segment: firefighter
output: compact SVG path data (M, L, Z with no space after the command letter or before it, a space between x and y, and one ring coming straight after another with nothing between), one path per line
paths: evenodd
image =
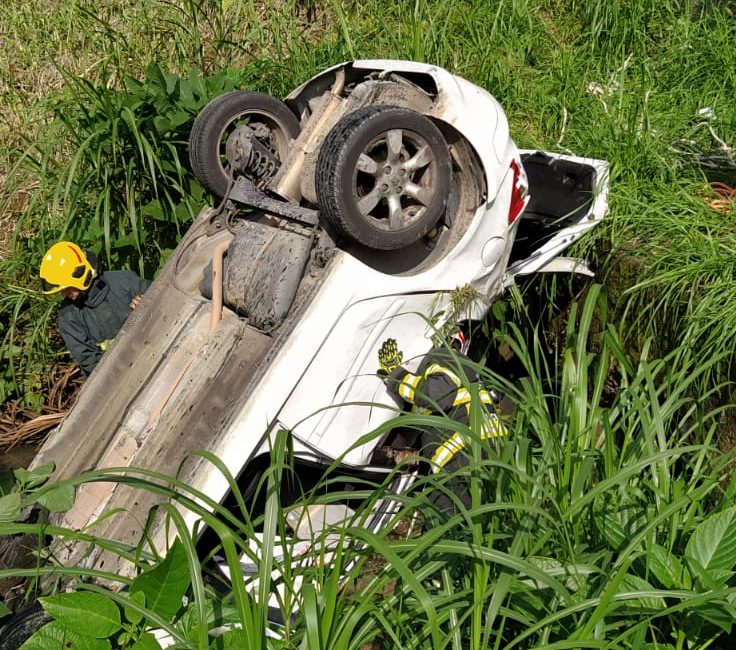
M392 397L409 405L412 412L438 414L444 414L461 424L468 425L470 420L471 398L470 384L479 382L478 374L469 363L465 363L469 339L459 330L453 334L451 341L452 352L445 346L434 347L421 361L415 374L402 367L403 354L398 348L396 340L389 338L382 345L378 353L379 373ZM450 474L446 486L466 508L470 507L470 497L465 478L457 474L457 470L468 464L466 438L461 431L450 432L446 429L428 428L421 432L419 450L422 458L429 463L430 471L434 473L444 471ZM496 438L507 434L507 429L497 414L493 399L489 391L479 385L478 394L483 407L480 435L481 439ZM447 490L437 489L431 495L431 500L439 512L446 516L456 513L455 503Z
M67 347L86 378L98 363L110 340L114 338L132 310L136 308L150 283L131 271L123 270L98 272L95 254L83 250L75 243L63 241L52 246L43 257L39 274L45 285L44 294L62 293L64 297L58 312L58 329Z

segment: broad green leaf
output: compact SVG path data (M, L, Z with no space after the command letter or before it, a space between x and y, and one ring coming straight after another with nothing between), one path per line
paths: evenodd
M107 638L121 629L120 611L117 605L111 600L100 594L85 592L70 592L47 597L39 598L44 610L69 629L88 636L99 638Z
M10 522L19 520L21 509L21 498L20 493L12 492L0 498L0 522Z
M183 78L180 80L179 89L180 93L179 102L182 105L188 105L194 97L194 94L191 82L187 79Z
M12 613L13 612L9 609L7 607L4 603L0 601L0 619Z
M189 217L189 209L186 203L181 203L176 206L173 212L174 215L178 220L183 221L187 220Z
M136 237L134 233L129 233L129 234L116 238L111 244L113 249L119 249L127 247L135 247L136 243Z
M640 597L635 597L622 601L617 608L619 610L631 611L632 609L639 612L642 608L651 611L660 611L666 608L666 602L661 596L644 595ZM628 574L622 579L617 590L617 594L631 594L635 595L638 592L652 592L654 590L650 583L643 579L637 576Z
M594 520L596 526L601 534L614 549L621 550L641 528L647 524L645 511L636 504L624 503L612 498L613 495L607 494L604 498L596 499L594 510L595 514Z
M111 645L108 639L101 639L81 634L66 627L59 621L52 621L37 631L21 645L20 650L60 650L64 649L83 650L111 650Z
M572 593L578 590L585 584L588 575L594 572L594 568L589 566L571 565L564 565L556 559L547 557L530 557L529 562L550 576L561 581L565 578L564 584ZM542 589L547 586L532 578L525 578L518 581L521 583L533 586L537 589Z
M685 557L691 566L700 566L706 571L731 571L736 564L736 507L732 507L724 512L709 516L706 520L699 524L691 536L685 550Z
M14 468L13 473L17 482L25 486L27 484L30 474L28 470L24 467Z
M244 630L229 630L212 640L210 647L216 650L241 650L244 648L248 647L248 638Z
M141 207L142 214L149 216L159 221L166 221L167 218L161 206L160 201L156 199L149 202L145 205Z
M138 591L144 592L146 599L147 607L166 619L169 620L182 605L182 598L191 583L189 568L185 551L178 539L172 546L165 558L155 567L143 573L134 580L130 588L131 593Z
M101 240L104 235L104 229L96 222L91 219L78 219L69 228L69 233L70 239L80 241L94 241Z
M684 569L678 558L668 550L661 546L656 544L652 544L648 556L648 565L651 572L664 587L669 589L678 588L684 588Z
M169 115L172 127L176 129L181 126L192 120L192 115L188 111L182 110L176 110Z
M124 615L126 620L132 623L138 623L143 619L143 615L130 607L125 606L124 609ZM145 606L146 597L143 591L137 591L129 594L129 600L141 606Z
M24 489L30 489L39 486L48 480L49 476L53 473L55 466L54 462L51 461L30 471L24 468L18 468L14 470L16 480L22 485Z
M712 570L708 572L712 582L711 588L720 588L728 583L729 585L731 579L735 574L736 572L732 571L720 570Z
M36 498L37 503L52 512L63 512L69 509L73 505L75 496L75 490L73 485L69 484L61 484L46 492Z
M185 610L177 619L177 627L191 641L196 644L201 624L200 613L198 604L192 600L190 600ZM209 628L222 626L224 622L221 618L223 614L223 609L220 603L216 608L212 601L208 601L204 603L205 625ZM237 621L236 617L233 622Z
M161 646L153 634L145 631L130 648L130 650L160 650Z
M166 117L159 117L154 118L154 127L157 132L162 135L167 134L171 130L173 126L170 120Z
M734 574L732 571L718 570L708 570L704 568L694 559L688 557L688 566L694 582L698 585L700 591L717 590L725 586L726 584Z
M727 633L730 633L733 624L736 623L736 609L731 605L724 601L707 601L695 605L691 608L693 613L711 623L719 627Z
M0 358L6 359L11 357L20 355L23 351L21 347L14 345L7 345L0 354Z

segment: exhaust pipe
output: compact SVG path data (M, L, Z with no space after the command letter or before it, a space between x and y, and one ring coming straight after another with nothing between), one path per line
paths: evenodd
M335 81L329 91L323 94L319 106L310 117L307 123L290 149L287 159L283 162L275 176L268 186L270 190L285 200L293 201L298 203L303 197L301 186L301 177L306 155L311 149L317 136L322 133L322 128L335 110L342 102L341 94L345 84L345 69L337 70Z

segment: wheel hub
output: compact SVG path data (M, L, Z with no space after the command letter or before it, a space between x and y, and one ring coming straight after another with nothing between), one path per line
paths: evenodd
M384 164L381 170L382 174L377 179L377 188L383 202L389 202L394 206L399 205L402 197L405 193L406 185L408 179L407 168L402 164L398 164L394 161L389 164ZM404 215L410 217L416 216L416 210L408 212L404 209ZM402 152L398 157L400 161L404 161L405 157L402 147Z
M226 157L232 171L246 174L262 183L272 179L280 165L280 161L268 147L256 137L256 133L248 125L243 125L234 130L230 135L226 143Z

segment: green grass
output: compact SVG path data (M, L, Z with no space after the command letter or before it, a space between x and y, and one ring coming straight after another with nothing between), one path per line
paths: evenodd
M75 236L103 252L109 266L129 266L151 276L203 199L187 168L185 144L188 125L199 104L162 88L151 66L189 82L222 73L236 84L281 96L323 67L351 58L408 58L436 63L490 90L509 115L512 135L521 146L545 148L609 160L612 170L611 215L589 243L587 252L632 246L646 263L634 280L626 328L676 341L684 330L716 352L730 339L730 303L729 258L733 245L722 215L708 210L696 198L706 174L736 183L732 148L736 140L736 23L730 3L628 1L619 3L548 0L542 3L421 0L412 2L288 1L268 4L195 0L93 3L78 0L56 7L43 0L27 3L11 0L0 7L7 55L0 64L0 135L6 145L0 153L0 203L5 242L15 224L14 248L0 251L0 255L12 259L13 284L30 288L24 304L35 300L30 292L42 249L61 236ZM687 263L677 265L674 258L689 255L692 239L678 239L669 250L670 229L694 213L702 236ZM124 112L144 95L152 110L176 119L176 129L167 135L157 130L144 112ZM56 353L32 345L14 374ZM5 346L20 346L7 332L19 331L12 311L3 308L0 318L5 327ZM8 395L37 403L38 393L10 390ZM218 91L215 84L198 97L204 99ZM666 305L648 306L653 293ZM702 108L711 108L714 119L698 115ZM714 283L713 267L724 271ZM699 277L694 295L687 287Z
M357 481L348 492L335 491L336 464L326 472L325 480L296 503L333 502L341 498L366 499L354 526L336 528L347 544L329 563L317 561L296 569L289 553L279 560L273 538L288 538L285 512L295 504L282 501L278 487L292 468L286 432L275 435L271 465L262 475L263 507L254 512L229 475L234 507L227 510L174 478L143 470L94 470L70 482L114 480L168 499L159 509L180 539L163 560L143 536L138 547L127 547L84 533L11 521L22 509L38 500L64 507L65 490L42 485L42 476L21 475L22 484L0 502L6 515L0 533L38 531L117 552L138 566L131 579L74 567L0 571L0 576L37 575L72 580L73 592L41 600L59 624L76 633L91 633L89 614L81 627L75 611L116 611L104 620L128 619L128 625L105 628L116 647L127 647L151 625L166 629L182 648L223 647L205 632L228 622L241 625L231 642L266 648L359 648L372 641L385 648L705 648L723 642L736 619L731 578L736 562L736 510L733 506L732 456L717 452L712 443L720 411L705 408L710 393L699 388L698 377L709 369L685 350L660 358L644 354L636 361L626 354L615 328L596 317L605 311L605 294L595 285L584 302L574 307L560 359L550 362L539 337L519 324L493 334L514 349L528 374L513 386L483 366L485 383L506 391L517 407L509 438L494 446L478 440L472 420L468 432L472 460L464 472L472 493L472 507L411 535L369 534L357 524L387 488ZM257 589L236 580L215 591L205 563L214 552L224 557L235 574L243 552L260 563ZM429 490L442 489L447 476L420 477L396 517L405 521L417 510L432 518ZM276 573L287 586L278 604L288 621L280 640L265 638L267 598L274 592ZM213 547L204 553L182 519L181 510L192 512L215 531ZM421 417L404 414L386 426L419 424ZM94 584L93 577L114 581L121 590L112 592ZM245 549L257 529L265 533L257 551ZM208 456L216 470L228 473L216 458ZM592 341L600 328L602 343Z
M174 632L183 647L206 647L206 627L233 620L264 647L355 648L375 639L386 647L509 648L543 647L706 648L734 623L729 573L736 566L729 458L717 450L721 413L711 410L732 368L736 292L734 278L734 213L715 213L699 195L708 177L736 184L736 44L733 3L557 0L494 2L476 0L219 2L210 1L64 2L10 0L0 4L4 58L0 59L0 224L14 242L0 251L0 270L6 290L0 302L3 372L0 397L38 406L49 366L65 356L53 331L54 302L38 295L36 271L43 249L64 234L87 240L113 264L153 273L203 199L186 170L186 119L162 131L155 118L194 114L206 95L218 92L217 79L281 96L322 68L353 57L406 58L434 62L488 89L504 105L517 144L607 159L611 165L610 217L578 249L594 258L604 280L617 288L610 325L595 287L588 302L576 308L553 356L544 330L530 337L522 323L527 308L518 304L493 341L513 349L526 378L513 386L486 370L486 382L501 386L518 405L509 443L477 459L469 470L474 497L472 510L418 538L404 540L355 534L365 545L352 566L345 555L335 561L348 572L347 587L340 586L337 570L313 568L317 588L302 591L298 617L282 645L263 638L273 548L263 548L261 593L250 596L238 581L223 600L210 591L192 541L173 508L166 511L182 542L178 569L190 577L191 606L166 620L152 606L131 603L130 589L101 596L138 609L137 625L146 618ZM221 539L222 552L233 567L253 526L282 527L283 506L272 489L262 519L200 512ZM170 74L196 86L211 79L193 104L169 87ZM120 549L148 570L162 565L148 549ZM141 489L171 490L169 478L136 473ZM189 488L173 482L172 500L195 508ZM421 480L405 511L427 506ZM67 570L82 590L95 591L82 570ZM22 530L4 518L0 535ZM277 462L268 481L287 469Z

